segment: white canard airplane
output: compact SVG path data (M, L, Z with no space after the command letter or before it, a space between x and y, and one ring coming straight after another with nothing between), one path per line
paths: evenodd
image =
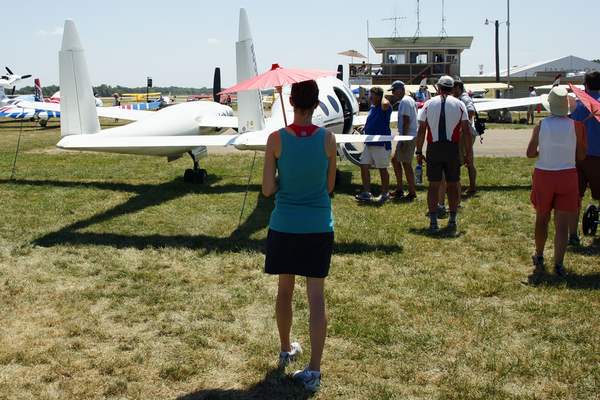
M185 182L205 182L207 177L206 170L198 169L198 160L207 155L206 146L233 146L240 150L264 150L269 134L284 126L283 113L293 118L293 109L289 104L290 86L284 87L285 111L281 107L280 102L276 101L269 118L265 118L260 91L256 90L238 93L238 116L234 117L230 107L210 102L193 102L177 104L154 113L142 120L124 126L101 130L96 109L93 104L93 96L82 43L73 20L69 19L65 21L62 46L59 56L61 99L60 106L61 116L61 139L57 147L70 150L107 152L127 154L165 156L169 161L179 158L186 152L192 157L195 168L186 170L184 177ZM313 124L326 127L334 132L340 147L347 143L371 141L387 141L391 138L369 135L343 135L352 131L353 117L358 115L358 105L349 88L339 80L331 77L318 80L320 105L313 115ZM253 42L245 9L240 9L240 23L239 40L236 44L237 80L241 82L257 75ZM222 128L238 128L239 135L217 135ZM401 136L393 136L394 141L408 139ZM112 114L118 118L126 118Z

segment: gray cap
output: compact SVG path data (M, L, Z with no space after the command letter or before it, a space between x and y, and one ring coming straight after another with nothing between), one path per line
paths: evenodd
M442 76L438 81L438 85L448 88L453 88L454 84L454 79L449 76Z
M398 80L396 81L394 81L392 85L392 86L387 90L392 91L398 88L404 88L405 86L405 85L402 81Z

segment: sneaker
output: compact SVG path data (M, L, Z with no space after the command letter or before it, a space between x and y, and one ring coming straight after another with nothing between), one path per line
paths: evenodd
M537 252L534 252L531 257L534 265L536 269L543 269L544 267L544 256L542 255L538 255Z
M457 222L455 221L453 222L448 222L448 228L451 229L456 230L457 228Z
M440 229L438 224L430 224L430 228L429 228L431 232L438 232L439 230Z
M298 342L295 342L291 343L291 350L289 351L280 351L279 364L281 366L286 366L291 364L296 361L295 360L296 355L297 355L302 353L302 349L299 343Z
M391 197L392 196L398 198L404 198L405 196L403 190L396 189L389 193Z
M457 209L457 211L462 211L463 209L462 205L460 204L458 204Z
M402 200L407 201L412 201L416 199L417 197L417 195L415 194L408 194L402 198Z
M439 205L438 203L437 209L438 213L446 213L447 211L446 206L444 205Z
M554 266L554 272L557 276L562 277L566 276L567 274L565 267L561 264L557 264L555 265Z
M383 193L375 199L377 200L377 201L382 203L390 199L390 195L387 193Z
M322 388L321 380L322 374L316 371L308 371L308 365L306 365L304 370L297 370L293 375L293 377L299 380L303 385L307 389L312 392L319 392Z
M577 236L573 236L569 238L568 246L581 247L582 245L581 239Z
M372 200L372 196L370 192L366 191L364 191L364 192L354 197L358 200L364 201L368 201Z

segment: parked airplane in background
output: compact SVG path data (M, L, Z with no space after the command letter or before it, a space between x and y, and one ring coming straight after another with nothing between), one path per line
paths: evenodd
M133 97L135 101L143 101L147 99L147 97L153 96L157 97L161 97L163 93L157 92L153 92L151 93L124 93L123 92L122 97Z
M13 93L14 95L14 91L15 85L18 81L31 77L31 74L20 76L13 74L11 70L7 67L5 67L8 73L9 74L0 76L0 87L4 88L13 87Z
M259 90L238 93L238 118L234 117L232 108L213 102L190 102L177 104L159 111L136 123L100 131L97 111L92 103L91 86L82 43L73 20L69 19L65 21L62 46L59 56L60 84L63 93L70 101L60 103L62 117L61 124L61 133L63 137L57 146L63 149L144 155L165 156L169 161L179 158L185 153L190 154L195 168L186 170L184 177L185 182L205 182L207 177L206 169L198 169L198 160L207 155L206 146L225 146L232 145L241 150L264 150L268 136L272 132L284 126L283 112L291 119L294 111L289 104L290 86L284 88L286 108L282 109L280 101L275 101L270 118L265 118ZM358 105L349 88L340 80L331 77L317 80L320 91L320 104L313 116L313 124L326 127L337 133L336 138L339 144L355 142L390 140L378 136L356 135L343 135L351 132L354 118L358 113ZM245 9L240 10L240 23L239 40L236 44L237 75L238 83L258 74L253 44ZM239 135L217 135L222 128L238 128ZM409 138L396 136L393 140L405 140Z

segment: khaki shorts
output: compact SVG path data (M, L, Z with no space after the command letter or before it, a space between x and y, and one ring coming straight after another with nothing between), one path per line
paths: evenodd
M374 146L366 145L362 153L360 163L363 164L367 164L375 168L379 169L386 168L390 167L391 149L387 150L382 146Z
M460 149L460 157L461 165L462 163L466 154L466 149L461 142ZM474 136L471 134L472 141L472 145L471 160L473 163L474 153L474 144L477 138L478 137Z
M411 139L413 140L407 141L402 141L398 142L396 148L394 156L398 162L403 163L412 163L416 147L416 138ZM405 144L407 150L403 152L401 149L402 144Z

